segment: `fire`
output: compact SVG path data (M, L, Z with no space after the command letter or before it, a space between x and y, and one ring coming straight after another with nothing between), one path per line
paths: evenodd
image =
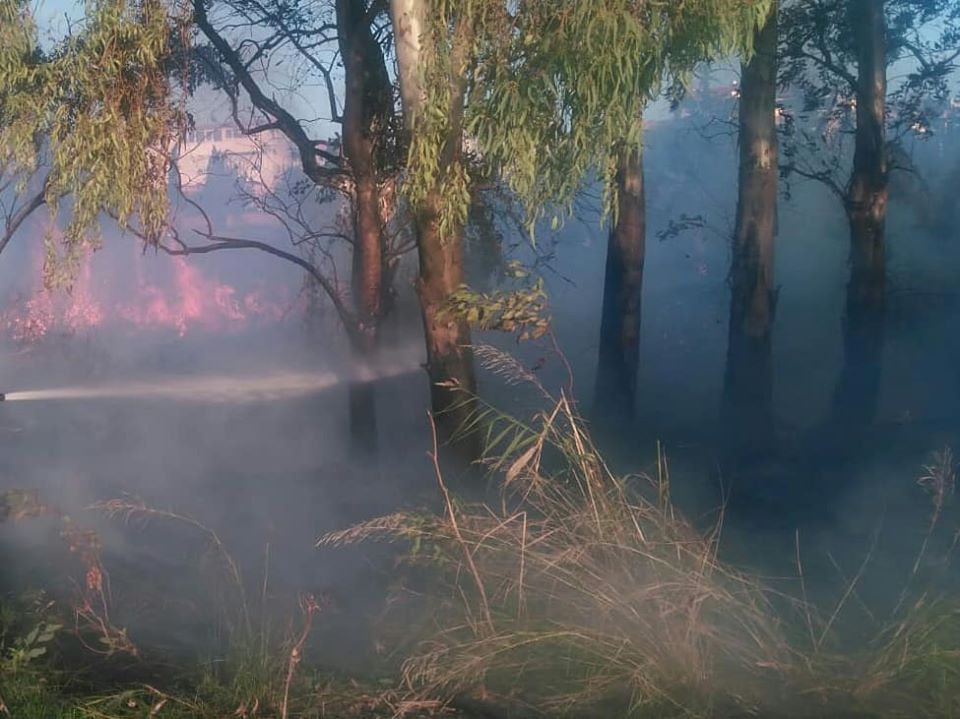
M183 257L172 258L168 265L172 270L171 282L160 283L146 279L138 252L134 270L135 287L120 298L112 297L104 277L95 282L91 255L86 256L71 293L52 291L42 287L39 262L34 272L36 290L29 296L12 302L0 315L0 330L7 337L21 343L33 343L53 334L74 335L102 328L129 331L174 331L181 337L193 331L228 332L241 330L254 323L280 321L290 313L292 303L271 299L264 287L243 293L232 286L209 277Z
M183 257L175 257L172 262L175 275L174 290L171 294L154 285L141 281L139 291L140 301L124 305L119 308L120 316L134 326L145 327L174 328L181 337L194 327L214 331L234 328L262 315L256 312L244 311L245 304L242 298L238 300L236 288L206 278L197 268L192 266Z
M104 320L104 314L99 302L93 298L91 288L91 271L89 258L86 258L82 266L73 291L69 296L64 293L59 294L43 289L22 302L21 306L3 314L2 325L9 336L19 342L34 342L53 332L73 334L86 328L100 326Z

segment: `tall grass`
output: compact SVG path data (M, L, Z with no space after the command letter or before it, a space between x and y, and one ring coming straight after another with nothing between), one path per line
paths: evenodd
M220 591L210 594L224 641L218 671L193 672L186 694L175 687L137 686L76 700L53 696L22 681L8 685L0 671L0 705L34 706L23 716L120 717L289 717L431 716L450 704L481 708L465 716L500 716L501 708L541 715L614 718L691 716L838 717L960 717L960 600L951 589L951 561L960 533L944 521L955 487L955 460L948 450L935 455L916 482L929 496L931 508L916 554L884 608L868 607L857 591L872 567L874 543L851 578L844 577L831 606L816 606L808 600L798 537L796 597L772 590L754 575L728 565L720 555L723 512L709 532L698 530L674 508L668 460L659 452L653 476L615 476L601 458L568 393L552 396L514 359L489 347L476 350L487 367L510 383L530 385L542 396L544 409L526 423L481 403L463 431L483 433L486 448L483 463L500 481L500 494L490 502L469 502L451 492L442 474L435 433L432 455L442 512L398 512L321 537L320 545L333 546L375 540L402 542L407 563L428 570L401 608L420 610L420 626L406 612L392 627L403 635L398 685L389 689L322 677L307 662L308 637L322 606L308 596L301 601L299 620L282 633L272 630L267 618L267 570L252 600L238 565L217 533L189 516L152 508L137 499L113 500L94 508L127 521L163 521L197 532L210 550L201 575L215 579ZM110 624L109 585L95 537L67 521L60 532L86 571L78 599L92 614L76 614L111 641L128 636ZM24 494L7 501L13 519L60 515Z
M750 705L757 699L748 694L765 673L780 670L793 658L767 591L757 581L717 560L721 524L704 537L673 509L665 459L655 477L615 477L601 459L569 398L562 394L530 423L522 423L484 406L467 432L483 426L487 439L487 464L503 476L503 492L499 506L460 503L449 494L436 461L437 480L445 501L445 515L398 513L322 537L320 545L339 545L373 539L413 541L413 560L430 562L442 579L432 590L434 635L420 644L402 666L403 681L415 697L452 697L465 693L496 697L501 702L532 704L548 712L578 712L601 706L608 716L638 715L651 709L681 714L698 712L717 698L715 688L733 683L745 692L724 692L725 700ZM509 357L486 347L479 353L487 365L510 381L535 381Z
M892 609L885 611L881 608L867 614L869 641L845 654L811 658L810 664L821 695L838 703L856 706L878 717L960 717L960 597L956 594L958 586L951 564L960 536L960 529L942 523L956 484L956 465L952 452L947 448L933 454L930 462L924 467L916 482L929 496L931 507L926 529L912 565ZM931 557L931 546L938 532L946 535L942 550ZM857 577L849 582L843 597L855 594ZM846 627L840 626L835 633L841 636Z

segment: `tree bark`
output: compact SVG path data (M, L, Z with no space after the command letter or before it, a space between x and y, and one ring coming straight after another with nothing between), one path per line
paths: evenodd
M390 9L397 63L398 78L405 126L409 132L414 129L415 119L424 102L422 71L423 37L429 10L427 0L390 0Z
M851 23L853 28L858 62L855 148L852 173L848 193L847 208L851 231L851 274L848 289L848 306L861 305L879 310L883 308L885 284L885 225L888 196L888 163L885 130L886 78L886 26L883 0L851 0Z
M642 152L638 150L620 152L616 177L618 196L617 222L611 227L608 238L595 395L595 411L600 418L622 419L631 417L635 404L639 361L643 274L645 255L645 200Z
M462 237L442 237L439 231L439 199L437 190L429 196L418 214L417 224L420 265L417 285L423 319L427 349L427 369L431 384L431 406L439 427L446 439L456 436L469 420L474 409L477 388L472 355L470 328L465 321L451 316L446 310L449 297L464 283L463 250ZM460 442L461 448L474 456L480 451L475 438L463 438Z
M353 178L353 221L352 294L357 321L356 331L352 335L353 350L360 362L371 359L377 351L380 325L383 317L384 277L384 224L380 209L378 149L377 144L388 124L391 107L391 86L381 46L373 36L367 0L337 0L336 6L339 44L344 68L343 151ZM369 381L355 381L349 386L349 407L351 438L354 449L360 453L375 452L377 434L374 391Z
M886 72L886 26L883 0L851 0L850 20L854 35L858 65L857 76L855 153L846 206L851 233L850 274L847 289L844 325L844 364L834 397L834 419L851 431L867 424L874 419L879 390L884 329L885 279L885 225L888 195L888 163L885 130Z
M417 286L423 320L427 355L427 369L431 385L431 403L438 429L445 440L458 438L458 447L468 458L478 458L481 450L479 435L462 436L461 431L474 413L477 388L472 356L470 326L446 311L449 298L464 283L463 248L463 227L454 227L442 235L439 222L443 212L442 187L462 160L463 111L466 92L466 75L457 72L472 40L470 27L458 26L454 40L450 95L435 184L412 209L416 231L420 267ZM394 30L398 72L405 125L414 136L417 132L425 99L422 72L429 62L432 50L424 32L429 11L429 0L391 0L391 16Z
M728 335L728 350L721 412L725 450L734 458L742 460L755 453L762 454L771 449L774 441L773 410L772 329L775 311L774 263L778 186L778 147L776 121L777 58L778 36L777 9L774 5L764 26L755 33L755 55L741 69L739 116L739 158L738 201L730 272L731 294Z

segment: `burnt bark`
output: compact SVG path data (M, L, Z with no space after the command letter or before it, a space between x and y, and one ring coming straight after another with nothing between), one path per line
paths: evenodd
M834 419L846 429L854 430L869 423L874 419L880 384L881 356L883 346L886 272L885 255L885 226L888 196L889 172L885 131L886 75L886 26L883 0L851 0L850 15L857 55L856 129L853 168L847 194L846 208L850 229L850 275L847 288L844 324L844 363L834 396Z
M728 331L728 349L721 412L725 449L732 457L740 460L772 450L774 439L772 332L776 301L774 281L775 236L777 227L778 161L776 109L778 26L775 5L764 26L756 32L754 57L742 66L739 111L739 157L738 200L730 272L731 295Z
M642 151L637 149L620 151L615 181L618 193L618 207L617 220L610 230L608 238L595 395L595 411L600 418L623 419L631 417L635 405L639 362L643 273L645 257L645 201Z

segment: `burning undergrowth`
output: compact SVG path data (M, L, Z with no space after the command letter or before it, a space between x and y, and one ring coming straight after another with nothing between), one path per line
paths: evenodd
M128 256L122 270L112 267L110 260L96 265L103 253L88 252L83 259L72 287L68 290L44 287L42 253L34 252L26 289L9 294L0 313L0 333L7 339L22 344L38 343L50 337L83 335L96 331L118 331L125 334L148 332L168 332L183 336L194 331L228 333L279 322L303 309L301 298L291 294L286 287L271 287L260 281L243 289L208 275L184 257L160 258L152 264L131 240L126 243Z

